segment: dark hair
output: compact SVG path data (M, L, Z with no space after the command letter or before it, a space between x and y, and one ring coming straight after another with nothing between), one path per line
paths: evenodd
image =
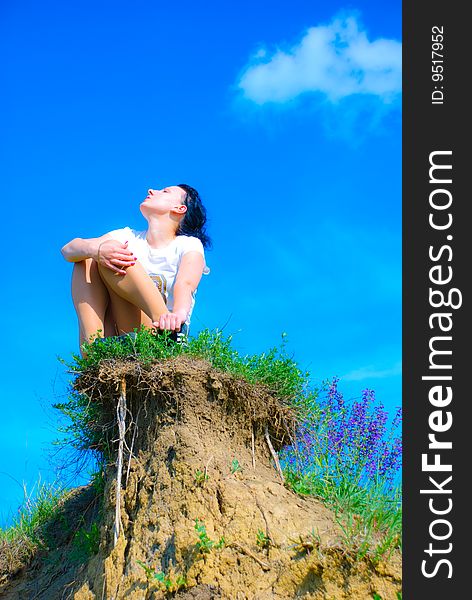
M177 229L176 235L182 235L193 236L199 238L205 248L211 248L211 240L206 232L206 220L207 222L206 210L202 203L200 196L197 190L186 184L177 184L181 188L187 193L182 203L187 206L187 210Z

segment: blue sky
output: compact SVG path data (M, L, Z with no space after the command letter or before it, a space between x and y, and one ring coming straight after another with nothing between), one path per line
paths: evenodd
M124 225L145 229L139 206L148 188L187 182L199 190L207 207L214 248L206 256L212 273L200 283L191 329L224 327L241 352L256 353L280 343L282 331L288 333L288 347L302 367L309 369L315 383L337 375L346 397L353 397L369 386L392 413L401 402L401 3L274 1L205 2L64 2L46 0L42 2L3 2L0 15L0 49L6 64L0 110L2 125L0 193L3 199L5 259L0 312L4 317L1 350L3 415L0 438L0 524L6 523L23 499L23 481L30 490L37 480L54 480L54 470L47 457L58 419L50 404L64 398L68 377L57 358L77 351L77 324L70 296L71 265L63 260L59 248L74 237L94 237Z

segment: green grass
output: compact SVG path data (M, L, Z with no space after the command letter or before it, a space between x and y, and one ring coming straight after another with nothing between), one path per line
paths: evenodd
M256 537L256 544L262 549L267 549L270 547L271 543L270 537L269 537L260 529L259 528Z
M212 548L219 549L223 548L225 544L225 540L223 536L221 536L219 541L217 542L210 540L207 533L206 528L203 522L196 518L194 527L199 539L196 545L198 551L202 554L211 552Z
M149 328L142 327L137 333L135 340L131 337L120 340L116 338L97 339L89 344L84 344L85 356L73 355L73 363L66 363L72 373L78 374L96 366L104 359L138 359L141 363L146 364L154 360L160 360L181 355L186 355L207 360L216 369L233 374L251 383L265 384L279 399L294 399L302 395L308 383L308 373L300 370L293 358L286 353L286 338L283 334L280 348L274 347L267 352L256 355L241 355L232 346L232 336L224 337L222 332L218 330L213 331L206 329L202 331L194 338L190 338L186 344L178 344L169 339L169 331L155 336Z
M197 485L203 487L205 483L209 478L208 474L204 471L199 470L198 468L195 472L194 480Z
M83 517L81 521L82 525L76 532L73 538L73 549L71 555L72 560L79 563L84 563L92 556L98 553L100 541L100 525L96 522L92 522L88 527L85 523Z
M160 588L168 592L175 592L184 587L186 587L186 579L183 575L178 575L175 581L168 575L161 571L157 571L152 567L150 567L141 561L137 560L137 564L143 568L149 583L155 583L157 582Z
M309 384L308 373L300 370L296 362L286 352L285 335L279 348L272 348L267 352L256 355L241 355L232 346L232 336L224 337L221 331L204 330L185 344L177 344L169 338L168 331L156 336L147 328L143 327L136 331L136 337L97 339L91 343L83 345L84 356L74 355L72 363L65 363L72 374L78 377L83 373L93 374L93 370L103 361L116 359L138 361L145 366L156 360L160 361L182 355L206 360L215 368L251 383L265 386L273 396L282 402L299 408L301 417L304 406L312 406L305 401L308 396L315 397L317 392L306 393ZM65 418L65 425L58 425L58 431L67 436L54 442L54 446L72 453L72 457L68 459L69 466L82 465L77 472L84 468L92 451L93 457L100 467L111 455L110 448L106 447L105 437L100 428L92 426L100 421L101 409L98 403L90 401L87 395L78 393L71 385L67 401L53 405Z
M233 459L232 461L231 468L231 474L233 474L237 472L237 471L241 471L242 469L237 459Z
M14 517L11 526L5 529L0 528L0 574L9 574L26 564L37 551L47 547L47 541L45 531L46 526L59 514L63 502L68 496L71 491L58 484L44 483L40 479L29 493L23 483L25 500Z
M359 485L356 481L349 478L349 473L343 474L336 473L336 476L330 477L326 474L322 477L317 477L312 474L302 474L288 468L283 470L287 482L294 491L303 495L315 496L334 512L337 522L341 528L343 546L350 549L359 559L367 555L374 563L389 556L395 549L402 549L402 506L401 489L397 488L386 494L383 482L372 481L368 486Z

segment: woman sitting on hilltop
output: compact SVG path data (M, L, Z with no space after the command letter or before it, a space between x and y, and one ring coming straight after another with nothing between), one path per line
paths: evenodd
M196 190L184 183L159 190L149 189L148 195L139 207L148 224L147 230L140 232L127 227L112 231L100 237L87 239L75 238L63 247L61 251L66 260L74 263L72 282L72 295L79 322L80 346L101 330L105 337L130 332L142 325L175 332L187 333L194 304L196 290L203 273L210 272L205 263L204 248L210 246L210 238L205 234L206 211Z

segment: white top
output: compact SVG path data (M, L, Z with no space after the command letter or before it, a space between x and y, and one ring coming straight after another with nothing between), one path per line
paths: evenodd
M146 231L138 231L127 227L109 232L109 236L123 243L128 241L128 248L134 254L153 280L165 300L168 310L172 311L174 303L174 284L181 260L184 255L191 251L199 252L205 258L203 245L200 239L191 236L179 235L168 245L159 249L151 248L146 240ZM190 323L190 319L195 303L196 289L192 295L192 302L186 322L187 327ZM207 274L211 271L205 264L203 273Z

